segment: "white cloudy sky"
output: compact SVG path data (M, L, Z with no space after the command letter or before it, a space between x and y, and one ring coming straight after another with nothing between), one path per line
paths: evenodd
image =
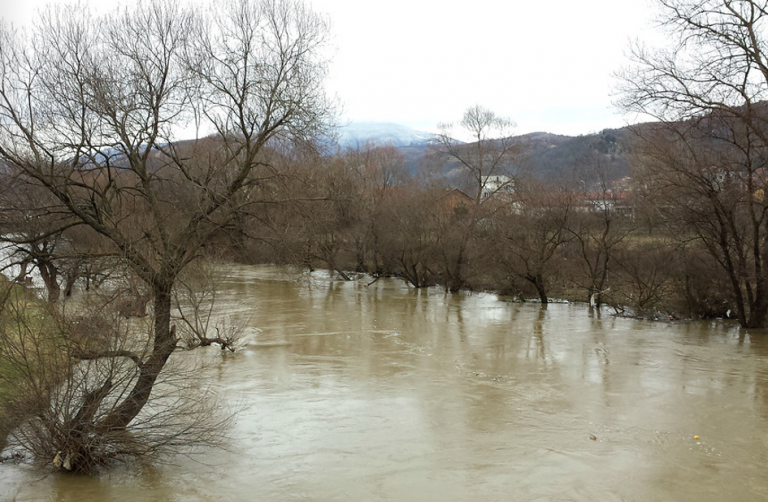
M584 134L627 124L632 118L623 116L612 105L613 73L626 63L625 55L630 39L647 37L653 25L653 0L387 0L373 3L356 0L307 0L330 18L332 27L333 59L328 89L342 101L344 120L394 122L433 132L438 122L458 121L465 108L478 103L516 121L518 133L545 131L563 134ZM28 23L45 0L0 0L0 15L17 24ZM90 0L101 10L119 4L118 0Z

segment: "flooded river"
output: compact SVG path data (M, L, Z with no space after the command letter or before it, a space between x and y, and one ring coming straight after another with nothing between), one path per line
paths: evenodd
M156 468L121 467L97 478L49 475L18 465L0 465L0 500L79 502L116 500L127 501L713 501L768 501L768 334L747 332L730 323L664 324L589 315L582 305L505 304L492 294L446 294L436 289L415 291L396 280L381 280L367 288L364 282L342 283L317 278L299 281L272 267L241 267L221 287L219 308L250 326L245 347L236 354L225 354L214 348L202 349L223 400L242 410L233 429L230 451L213 450L192 458L178 457Z

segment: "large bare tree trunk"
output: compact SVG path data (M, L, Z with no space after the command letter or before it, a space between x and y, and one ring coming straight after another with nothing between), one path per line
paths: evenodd
M105 418L102 425L108 430L125 428L138 415L149 399L154 385L168 359L176 348L177 340L175 334L175 328L171 328L171 283L157 285L154 290L154 332L151 355L141 363L139 375L135 384L126 399Z

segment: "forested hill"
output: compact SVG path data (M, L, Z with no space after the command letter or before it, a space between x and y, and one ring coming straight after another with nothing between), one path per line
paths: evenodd
M568 176L578 176L582 171L598 169L614 180L625 176L630 172L627 156L630 133L627 129L607 129L598 133L573 137L540 132L518 136L524 147L523 154L518 164L523 171L544 179Z
M567 136L538 132L518 136L514 138L522 144L522 153L516 161L521 172L544 179L568 176L578 176L583 171L598 168L612 179L620 178L628 174L629 168L626 154L628 150L628 140L631 134L625 127L621 129L607 129L598 133L578 136ZM392 144L403 154L411 174L416 174L424 167L423 162L429 151L431 135L399 125L386 124L366 123L364 128L357 125L347 134L342 134L341 147L356 148L368 141L379 145ZM394 141L393 130L397 131L397 137ZM343 141L353 137L354 141Z

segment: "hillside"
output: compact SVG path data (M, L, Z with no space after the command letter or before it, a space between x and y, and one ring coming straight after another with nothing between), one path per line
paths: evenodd
M539 132L517 137L524 145L524 152L518 164L522 172L544 179L563 177L582 177L585 172L598 168L612 179L624 177L630 172L627 158L629 131L624 129L607 129L595 134L572 137Z
M620 129L607 129L598 133L573 137L540 132L526 134L513 138L523 144L523 153L516 161L517 167L521 173L544 179L568 177L582 179L587 171L598 168L612 179L616 179L626 176L629 170L627 158L629 131L625 128ZM354 122L340 129L338 145L343 148L356 148L367 142L380 145L391 144L398 148L405 157L409 171L413 176L425 168L425 158L430 148L432 135L403 126L389 123L363 122Z

